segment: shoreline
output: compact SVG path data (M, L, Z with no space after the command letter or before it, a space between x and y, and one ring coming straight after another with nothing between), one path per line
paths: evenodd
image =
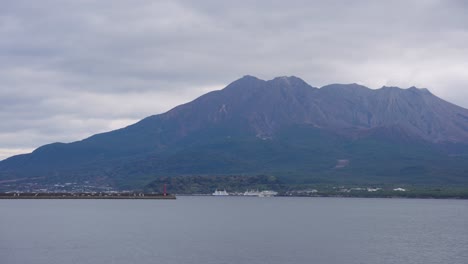
M413 197L403 196L351 196L329 195L318 195L314 196L296 195L279 195L268 197L247 196L239 195L218 196L214 196L210 194L176 194L177 196L184 197L215 197L219 198L226 197L230 197L253 198L350 198L373 199L421 199L428 200L432 199L437 200L468 200L468 197L459 197L455 196L439 197L415 196Z
M171 200L175 200L176 196L172 194L162 194L140 193L114 193L110 194L102 193L0 193L0 199L150 199Z

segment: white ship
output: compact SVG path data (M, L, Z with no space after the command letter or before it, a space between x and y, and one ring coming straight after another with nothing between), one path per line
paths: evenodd
M260 193L257 189L256 191L252 190L248 190L242 195L247 196L254 196L258 197L260 194Z
M278 193L274 191L268 190L264 191L260 192L259 198L260 197L272 197L277 195Z
M244 196L264 197L269 197L276 196L278 193L274 191L269 190L261 191L255 190L257 191L251 190L247 190L249 191L244 192Z
M214 193L211 195L216 196L229 196L229 194L225 191L227 190L219 191L216 189Z

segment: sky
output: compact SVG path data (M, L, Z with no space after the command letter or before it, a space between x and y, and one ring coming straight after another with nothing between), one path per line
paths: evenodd
M221 89L233 81L245 75L252 75L264 79L294 75L317 87L333 83L359 83L373 89L388 86L429 88L431 93L468 109L468 0L408 0L298 1L294 0L242 1L196 0L191 1L123 0L2 0L0 11L0 121L0 160L16 154L29 152L42 145L54 142L70 142L83 139L93 134L124 127L150 115L162 113L179 104L190 101L209 91Z

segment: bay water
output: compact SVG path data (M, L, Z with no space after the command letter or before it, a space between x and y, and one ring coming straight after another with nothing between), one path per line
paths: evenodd
M9 264L123 263L206 264L263 263L372 264L378 263L385 264L421 264L468 264L468 200L380 199L336 198L304 198L208 197L178 197L177 200L0 200L0 264Z

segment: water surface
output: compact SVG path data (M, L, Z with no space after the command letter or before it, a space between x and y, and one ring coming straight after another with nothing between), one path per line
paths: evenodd
M199 264L222 263L269 263L368 264L435 263L468 264L468 201L454 200L302 198L209 197L179 197L174 201L150 200L0 200L0 263L4 264L121 263L163 263L167 264L190 263Z

